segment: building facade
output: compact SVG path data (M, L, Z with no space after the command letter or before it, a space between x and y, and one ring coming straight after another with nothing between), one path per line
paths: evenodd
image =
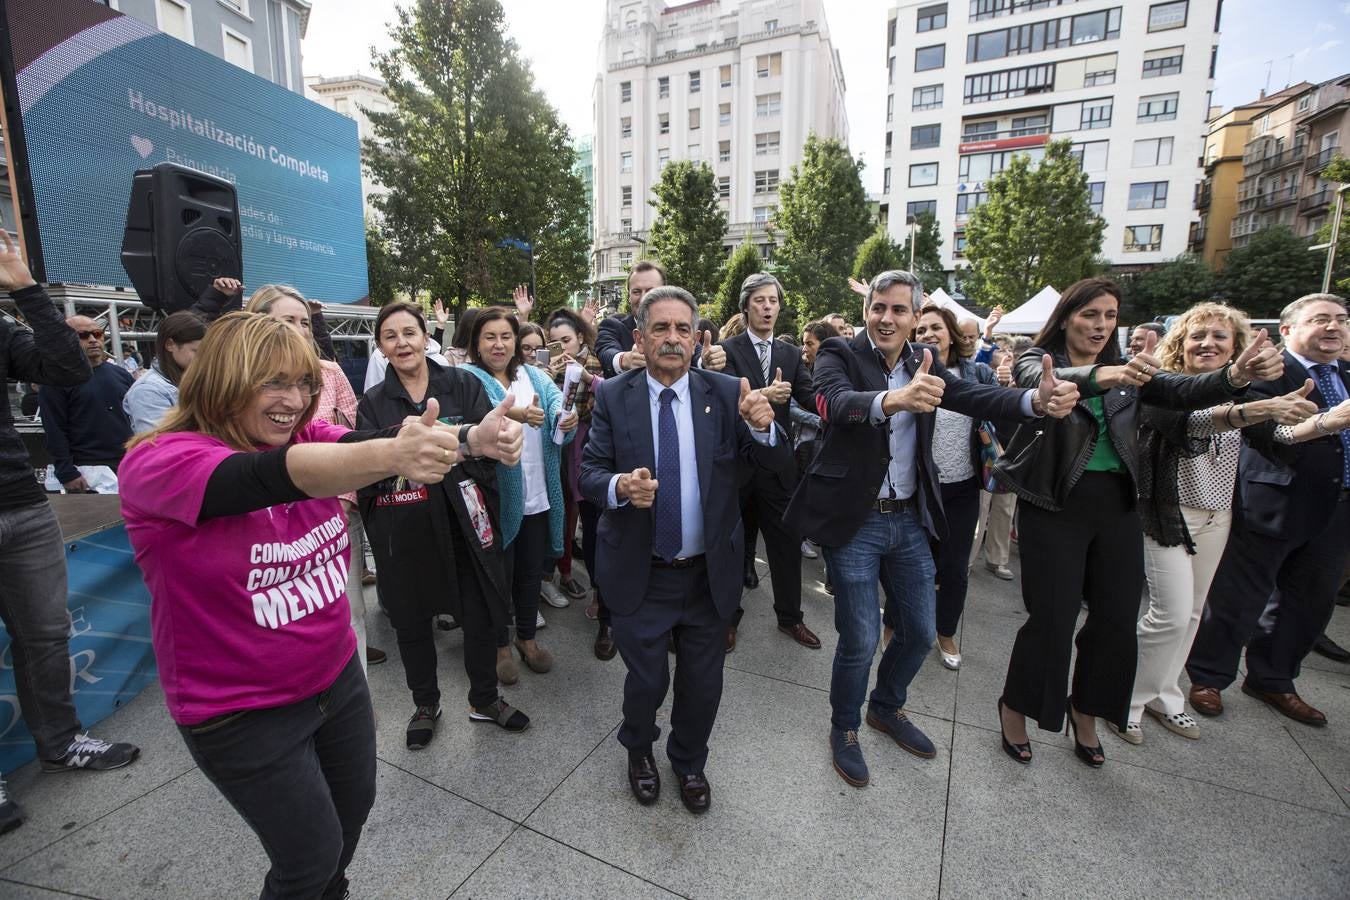
M594 214L593 279L608 300L618 293L631 263L643 256L655 213L647 200L665 162L681 159L705 161L713 169L729 225L726 241L730 249L748 236L770 258L769 226L776 208L778 186L798 161L808 134L848 141L842 66L830 41L821 0L705 0L668 6L660 0L608 0L594 95Z
M143 21L164 32L297 93L305 93L301 57L301 40L305 35L312 3L308 0L97 0L112 8Z
M889 13L883 217L896 241L904 241L909 217L932 211L943 230L942 263L950 270L963 259L965 225L972 211L987 198L986 184L1019 152L1038 158L1048 140L1070 140L1090 181L1093 208L1107 220L1101 253L1119 266L1154 265L1185 252L1190 238L1194 190L1200 178L1218 42L1220 0L948 0L904 0Z
M331 78L312 76L305 79L306 97L356 121L364 159L364 141L377 139L368 112L385 113L392 111L392 106L385 92L386 85L383 81L369 76L353 75ZM382 193L382 187L362 164L362 196L367 217L374 211L371 202L371 197Z

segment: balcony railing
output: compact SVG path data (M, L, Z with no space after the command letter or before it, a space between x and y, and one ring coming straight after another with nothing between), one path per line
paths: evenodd
M1198 211L1202 211L1209 208L1212 200L1212 188L1209 182L1196 185L1194 203L1194 209Z
M1248 163L1244 162L1244 175L1258 174L1271 171L1291 165L1296 164L1305 157L1305 148L1303 144L1298 144L1293 147L1272 155L1255 159Z
M990 132L962 134L960 143L978 143L1038 135L1049 134L1050 130L1049 125L1041 125Z
M1339 146L1333 146L1325 149L1315 154L1310 154L1305 165L1305 170L1310 173L1314 173L1325 168L1337 154L1340 150Z
M1336 192L1330 188L1324 188L1319 191L1300 200L1299 209L1300 213L1322 213L1333 200Z
M1272 208L1295 202L1298 198L1298 185L1293 185L1289 187L1267 192L1256 197L1255 209L1262 210Z
M1235 219L1230 227L1230 237L1235 238L1247 236L1255 233L1260 230L1261 226L1259 222L1252 220Z
M1202 252L1207 234L1207 227L1199 223L1192 223L1188 243L1188 252L1195 253Z

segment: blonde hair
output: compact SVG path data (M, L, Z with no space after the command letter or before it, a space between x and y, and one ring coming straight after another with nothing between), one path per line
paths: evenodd
M296 300L305 306L308 314L308 301L296 288L282 284L265 284L260 287L251 295L244 307L247 312L266 314L270 315L272 308L277 301L284 298Z
M1233 331L1233 351L1231 359L1238 357L1252 341L1253 335L1249 320L1243 311L1219 302L1206 301L1193 306L1173 321L1158 348L1160 361L1164 370L1174 372L1184 372L1184 344L1188 333L1196 324L1218 320L1227 323Z
M320 363L310 341L290 325L257 313L237 310L222 317L208 328L194 360L182 379L177 406L173 407L156 428L133 436L128 443L128 449L167 433L194 432L217 437L236 450L251 451L257 446L242 424L243 415L255 401L261 386L279 377L291 380L309 379L315 386L321 385ZM301 430L314 415L319 399L317 395L310 398L294 429Z
M724 340L728 338L744 332L746 328L742 314L738 312L730 317L720 328L718 336L720 340Z

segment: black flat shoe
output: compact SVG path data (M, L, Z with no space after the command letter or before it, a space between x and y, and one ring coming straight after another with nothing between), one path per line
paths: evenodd
M630 756L628 767L628 780L632 794L640 804L646 806L655 803L659 796L660 788L660 779L653 756L650 752L641 756Z
M1075 754L1079 759L1092 768L1101 768L1105 761L1103 749L1099 742L1095 747L1085 746L1078 741L1077 725L1073 718L1073 709L1071 704L1066 714L1068 722L1065 733L1066 737L1072 729L1075 746Z
M1016 744L1010 742L1003 731L1001 715L1005 704L1001 697L998 701L998 709L1000 721L1000 732L1002 747L1005 753L1020 764L1029 764L1032 760L1032 752L1029 742Z

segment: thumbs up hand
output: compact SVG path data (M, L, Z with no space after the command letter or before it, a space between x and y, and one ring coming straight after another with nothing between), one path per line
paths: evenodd
M1263 328L1258 333L1255 339L1234 362L1229 374L1231 383L1236 387L1241 387L1250 382L1274 380L1282 376L1284 365L1283 357L1279 350L1269 343L1267 330Z
M781 404L786 403L791 396L792 384L782 379L782 368L776 368L774 379L762 392L771 403Z
M751 390L748 378L741 377L740 384L739 414L752 430L763 432L768 430L774 422L774 414L771 403L766 396L767 389L759 390Z
M1313 379L1306 379L1304 384L1297 389L1284 395L1244 404L1240 407L1247 413L1243 418L1250 423L1272 420L1281 425L1295 426L1317 413L1318 409L1316 404L1307 399L1315 386Z
M701 338L701 365L705 370L714 371L724 371L726 364L726 354L724 348L714 343L711 332L703 331Z
M653 505L656 491L658 487L658 481L651 476L650 470L643 468L638 468L631 473L621 475L615 487L616 496L621 499L627 499L635 508L648 508Z
M537 428L541 427L545 420L545 414L539 402L539 398L536 393L530 405L524 411L524 424Z
M1053 370L1053 358L1047 353L1042 358L1042 377L1033 400L1033 410L1041 415L1046 415L1056 418L1063 418L1069 414L1079 399L1079 393L1076 385L1072 382L1056 379Z
M472 454L490 458L512 467L519 462L523 446L523 427L511 415L515 400L514 395L508 393L500 404L496 406L476 425L468 431L469 450Z
M931 413L940 405L945 389L945 382L941 377L930 374L933 359L931 351L926 348L922 351L923 357L909 384L905 387L889 391L883 401L882 410L888 415L898 411L907 411L913 413Z
M454 430L438 427L439 404L435 398L430 398L422 416L407 420L393 441L395 465L398 474L424 484L439 483L458 459L459 444Z

